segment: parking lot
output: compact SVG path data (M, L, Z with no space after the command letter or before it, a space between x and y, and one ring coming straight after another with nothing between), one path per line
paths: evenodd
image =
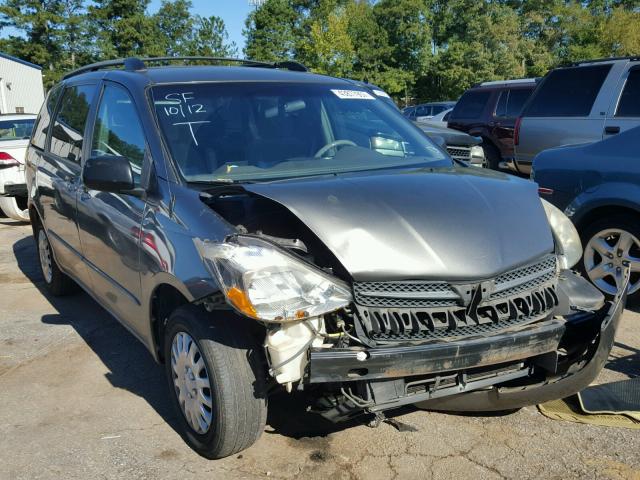
M451 415L410 410L403 411L394 418L412 431L401 431L386 422L376 429L357 424L329 426L303 411L286 396L272 397L267 429L258 443L243 453L218 461L205 460L190 450L177 432L162 369L154 364L145 348L83 292L60 300L45 295L29 226L0 218L0 280L2 295L0 316L0 478L185 478L328 478L341 479L412 478L589 478L640 479L640 432L557 422L545 418L533 406L507 415ZM627 310L609 363L597 381L608 382L640 374L640 314Z

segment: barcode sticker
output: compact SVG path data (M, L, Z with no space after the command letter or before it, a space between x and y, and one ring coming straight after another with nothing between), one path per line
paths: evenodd
M369 93L363 91L353 90L347 90L333 89L331 90L339 99L353 99L368 100L372 100L376 99Z

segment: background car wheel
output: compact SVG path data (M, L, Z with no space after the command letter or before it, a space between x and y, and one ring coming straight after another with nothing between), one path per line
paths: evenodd
M173 404L183 431L183 436L192 448L205 457L213 459L226 457L249 447L259 438L265 427L267 414L266 375L260 344L252 335L244 320L221 313L214 316L193 305L179 307L172 315L167 323L164 347L165 368Z
M38 225L35 231L35 237L37 249L41 270L47 290L55 296L62 296L73 292L77 289L75 282L60 270L54 258L48 238L42 226Z
M29 220L29 214L26 199L19 198L15 197L8 197L0 196L0 207L7 217L16 220L28 222Z
M623 280L624 262L628 262L631 269L631 275L628 296L629 301L637 301L640 297L640 226L635 218L624 215L606 217L593 222L584 229L581 235L584 251L580 267L585 277L589 279L593 284L609 297L613 297L619 289Z
M501 156L499 151L492 145L485 142L484 141L482 145L483 151L484 149L485 162L483 166L494 170L499 170L499 164L501 160Z

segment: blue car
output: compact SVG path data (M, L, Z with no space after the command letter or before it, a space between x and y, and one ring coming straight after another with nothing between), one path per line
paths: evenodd
M535 158L532 178L538 183L540 195L560 209L571 219L579 231L584 248L583 257L578 266L590 281L604 293L612 297L623 283L625 266L629 265L631 272L629 291L629 300L639 300L640 293L640 126L613 137L593 144L556 148L543 151Z

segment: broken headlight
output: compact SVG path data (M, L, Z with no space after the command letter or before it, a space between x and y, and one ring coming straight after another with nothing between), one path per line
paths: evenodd
M580 237L574 225L565 214L556 207L542 198L541 200L546 214L552 230L559 254L560 267L563 269L568 269L576 265L582 256L583 252Z
M267 242L253 237L237 236L221 244L195 239L196 245L209 270L215 275L229 304L243 315L262 321L279 323L297 321L331 312L346 306L352 301L349 285Z

